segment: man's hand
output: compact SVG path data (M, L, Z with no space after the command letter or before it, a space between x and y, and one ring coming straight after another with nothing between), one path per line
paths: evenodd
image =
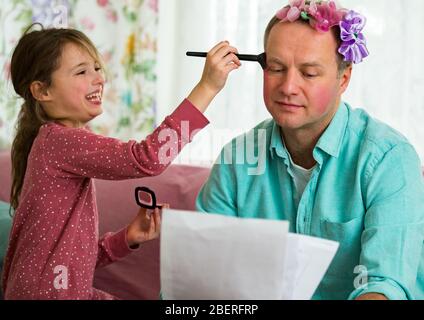
M382 294L378 293L366 293L368 294L364 294L356 298L356 300L388 300L386 296Z
M127 239L129 247L135 247L144 242L152 240L158 238L160 233L161 223L161 209L156 208L154 211L149 210L141 207L136 217L131 224L127 227ZM165 208L169 208L169 205L164 205Z

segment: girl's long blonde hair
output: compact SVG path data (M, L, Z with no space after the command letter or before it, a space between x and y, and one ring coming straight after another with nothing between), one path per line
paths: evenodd
M20 194L23 186L27 165L28 158L34 141L41 126L46 123L53 120L47 115L42 106L33 96L30 89L31 84L35 81L40 81L48 88L52 83L52 75L60 66L60 61L65 44L69 43L73 43L88 51L91 56L103 66L99 53L89 38L80 31L73 29L54 29L56 28L37 30L32 30L34 25L31 25L27 30L19 41L13 53L11 61L11 78L14 89L17 94L24 99L16 124L16 134L12 146L11 152L12 168L11 207L15 209L18 207Z

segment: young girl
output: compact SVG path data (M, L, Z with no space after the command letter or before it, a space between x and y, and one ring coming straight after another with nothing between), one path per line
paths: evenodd
M143 141L124 142L92 133L85 127L88 122L102 113L102 99L105 81L100 56L93 44L83 33L72 29L49 29L27 32L20 40L13 54L11 65L11 77L15 91L24 99L17 125L17 132L12 148L12 175L11 205L15 210L9 245L4 265L3 286L6 299L113 299L114 297L92 287L94 270L124 257L144 242L157 237L160 229L160 213L157 209L151 214L142 209L128 227L114 234L110 233L98 240L98 215L92 178L114 180L130 179L158 175L163 172L187 141L181 133L182 121L188 123L190 135L207 125L208 121L202 114L215 96L224 86L229 73L241 65L236 56L237 50L225 42L219 43L209 52L201 80L191 93L171 115L167 117L159 127ZM160 149L170 142L159 134L170 131L177 132L178 140L171 155Z

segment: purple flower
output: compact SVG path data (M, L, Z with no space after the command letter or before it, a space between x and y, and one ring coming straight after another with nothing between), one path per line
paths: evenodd
M360 14L354 11L349 11L345 16L343 20L339 24L340 27L342 44L339 49L338 52L344 56L346 61L350 61L356 63L354 64L360 63L363 59L369 55L368 50L366 46L366 41L362 31L366 23L366 18Z
M44 27L54 26L60 21L66 20L69 10L70 6L69 4L69 0L54 1L50 0L31 0L31 5L33 14L32 19L33 22L38 22L44 25ZM66 11L64 12L64 8Z

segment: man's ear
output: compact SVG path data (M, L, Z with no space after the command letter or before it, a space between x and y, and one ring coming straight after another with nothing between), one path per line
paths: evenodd
M350 82L351 77L352 73L352 64L351 64L341 73L340 78L340 94L343 94L346 90Z
M49 93L46 85L40 81L35 81L31 83L30 88L31 92L33 96L37 101L44 102L50 101L51 99L50 93Z

